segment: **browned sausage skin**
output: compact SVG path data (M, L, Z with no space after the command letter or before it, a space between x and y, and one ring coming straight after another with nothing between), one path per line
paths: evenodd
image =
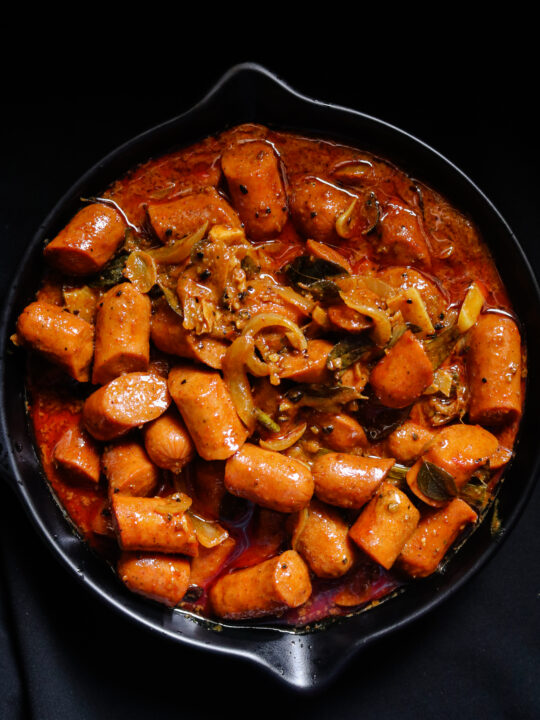
M144 441L146 450L149 456L158 467L177 473L181 471L183 467L193 459L195 455L194 445L182 419L175 410L171 409L164 414L144 427Z
M325 578L340 577L350 570L354 561L354 550L348 536L349 528L347 524L335 509L329 507L313 498L308 507L294 516L292 521L293 533L292 543L294 548L304 559L314 574L319 577Z
M418 485L418 473L423 462L427 461L449 473L454 480L456 486L459 490L471 477L478 468L487 465L490 458L498 449L499 443L496 437L490 432L478 425L474 426L459 424L443 428L429 445L422 456L410 469L407 473L407 483L411 491L427 504L437 507L442 506L445 502L426 497Z
M411 331L407 330L381 361L377 364L371 373L370 383L376 395L383 405L394 408L403 408L412 404L433 381L433 372L432 365L422 345L414 336Z
M399 557L399 564L403 570L413 577L425 577L433 573L461 531L470 523L474 523L477 519L477 515L463 500L456 498L445 507L440 510L432 511L421 519L416 529L404 546Z
M322 243L331 243L339 240L335 227L336 220L351 204L355 200L355 195L338 187L332 183L313 176L297 176L290 180L289 198L291 215L298 230L306 237Z
M181 503L169 498L145 498L116 494L111 497L111 507L114 525L120 547L125 550L136 550L180 554L194 556L198 554L198 544L191 520L185 512Z
M96 331L94 361L92 379L93 384L104 384L124 373L148 370L150 346L150 322L151 304L149 298L141 293L129 282L114 286L106 293L100 302L96 320Z
M230 493L250 500L264 507L281 512L294 512L306 506L313 494L314 487L312 474L303 463L280 453L265 449L247 443L238 452L227 461L225 471L225 487Z
M275 151L269 143L262 141L250 141L236 143L222 154L221 164L233 202L246 229L247 235L254 240L262 240L277 236L287 221L287 201Z
M282 378L289 378L298 382L315 383L320 383L329 382L331 377L326 365L328 356L333 346L331 342L320 339L308 340L306 351L294 351L281 358L279 376Z
M408 497L391 483L384 482L366 507L350 530L350 536L361 549L378 563L387 569L391 568L406 542L417 527L420 516L419 512Z
M219 339L205 335L194 336L183 328L182 321L165 301L157 304L151 319L151 339L156 347L166 353L195 360L215 369L221 369L223 360L229 345Z
M394 459L389 459L365 457L344 453L327 453L318 458L313 465L312 469L315 485L315 494L320 500L339 507L359 509L365 505L383 481L394 463Z
M312 591L308 570L302 558L294 550L289 550L276 557L248 568L236 571L217 580L210 590L210 600L215 614L219 617L233 619L256 617L278 613L288 608L298 607L307 601Z
M238 450L247 438L248 432L239 419L227 388L219 373L185 364L176 366L170 371L168 380L170 392L177 407L181 414L200 456L206 460L220 460L228 458Z
M136 496L145 496L151 494L156 487L159 476L158 469L150 460L140 444L130 440L124 440L107 447L102 456L102 463L104 472L109 484L109 495L118 493Z
M133 552L123 552L118 561L117 569L122 582L132 591L171 607L178 605L182 600L189 586L190 572L190 564L187 559L171 555L156 555L151 553Z
M231 227L240 227L241 224L237 214L213 187L197 193L190 194L173 201L149 205L147 209L150 222L154 231L160 240L165 243L192 233L196 231L206 222L210 225L221 224Z
M118 377L89 396L83 405L83 419L86 429L98 440L107 441L120 437L133 428L155 419L166 411L171 402L166 380L152 373L131 373Z
M470 422L488 425L497 425L519 419L522 412L521 389L521 339L516 324L509 318L496 313L486 313L480 317L471 331L469 341L469 351L467 355L470 387L470 397L469 416Z
M118 211L108 205L96 203L83 207L68 224L46 247L44 251L44 257L53 267L62 272L69 275L83 276L97 272L103 268L111 258L125 237L126 223Z
M64 474L73 482L83 482L96 484L99 482L101 470L100 465L100 453L97 445L81 426L78 425L67 429L55 447L53 453L54 461Z
M417 265L428 269L431 265L431 259L426 240L418 221L416 214L394 198L387 205L380 221L381 232L377 250L379 254L393 263L401 265Z
M205 589L221 570L235 549L236 543L233 538L229 537L217 546L210 548L200 547L198 555L191 560L191 570L190 585L194 585L200 588Z
M18 319L17 326L17 338L18 342L38 352L49 360L63 369L68 375L81 382L88 382L90 374L90 369L94 348L94 329L92 325L84 320L55 305L44 302L33 302L24 309Z
M309 422L314 424L322 431L326 445L337 452L349 452L354 449L366 447L368 443L365 432L360 424L352 417L344 413L327 413L320 412L312 414Z
M389 436L388 441L388 448L390 453L399 462L407 464L416 461L424 449L433 439L435 434L432 430L412 421L406 421Z

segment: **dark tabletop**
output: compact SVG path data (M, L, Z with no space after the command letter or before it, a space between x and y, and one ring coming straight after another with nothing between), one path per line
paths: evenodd
M531 718L540 716L540 488L536 489L522 517L495 557L462 589L426 617L357 656L336 683L318 697L296 696L248 664L171 644L126 621L84 590L48 552L10 490L0 481L0 719L195 718L260 715L264 710L278 717L335 718L478 718ZM522 85L516 85L517 69L480 63L472 67L433 68L427 83L425 65L410 57L390 73L368 73L369 84L359 82L359 66L266 62L267 66L307 95L355 108L390 121L431 144L469 174L506 217L538 273L540 266L538 183L534 118ZM69 89L59 80L29 97L6 97L0 180L2 206L0 280L2 292L8 287L22 252L42 219L70 185L102 156L136 134L187 109L235 60L218 65L183 68L178 52L173 56L179 67L177 81L166 88L123 86L117 75L115 83L106 82L100 73Z

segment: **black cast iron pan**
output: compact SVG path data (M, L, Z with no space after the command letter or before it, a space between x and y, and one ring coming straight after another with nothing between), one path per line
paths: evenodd
M264 68L250 63L231 68L205 98L188 112L129 141L88 171L64 196L41 225L26 252L3 307L0 325L0 470L14 490L48 546L82 583L120 612L158 634L184 644L253 661L290 686L305 691L319 690L330 682L354 655L381 637L417 619L448 598L492 556L520 514L534 486L540 453L535 439L534 410L540 404L540 385L534 373L529 378L525 409L515 459L499 490L496 503L501 529L496 535L491 532L491 512L441 573L410 585L405 591L374 608L311 631L291 632L268 625L212 626L128 592L107 565L78 538L58 504L53 501L34 450L25 407L24 365L19 354L10 348L9 336L13 333L17 316L33 296L41 278L43 240L53 237L80 207L80 197L96 195L139 162L191 143L236 124L251 122L340 140L390 159L416 178L435 188L474 220L491 249L520 320L527 344L529 368L540 365L540 294L532 270L509 226L481 191L455 166L423 142L384 122L355 111L322 103L300 95Z

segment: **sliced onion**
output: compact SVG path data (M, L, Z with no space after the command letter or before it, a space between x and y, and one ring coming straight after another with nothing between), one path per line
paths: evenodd
M307 522L309 515L309 511L307 507L304 507L298 514L296 524L291 540L291 548L295 551L298 542Z
M165 298L169 306L180 318L184 319L184 312L177 295L161 280L158 277L157 283L162 291Z
M479 316L485 301L484 293L478 284L475 281L469 288L462 304L458 318L458 329L463 333L469 330L476 322Z
M208 222L205 222L199 229L192 234L174 241L169 245L158 249L148 250L148 254L159 264L177 264L184 261L190 256L192 249L196 243L203 239L206 233L208 226Z
M239 336L228 349L222 364L223 376L229 390L235 408L241 420L252 433L256 424L255 409L251 389L246 370L246 359L249 355L253 355L254 345L253 337Z
M445 368L439 368L434 374L433 382L424 392L424 394L433 394L437 392L440 392L447 397L450 397L452 390L454 380L452 372Z
M245 364L249 372L256 377L265 377L271 374L271 369L268 364L260 360L254 352L250 354L246 354Z
M307 340L299 327L292 321L276 313L261 313L248 321L242 332L242 336L254 336L263 329L267 327L283 327L288 329L290 334L287 334L294 348L298 350L303 350L307 349Z
M345 304L349 307L366 316L373 320L373 328L371 332L371 337L376 344L381 347L385 346L390 340L392 333L392 329L389 317L386 312L373 303L370 303L368 299L358 298L354 298L354 292L340 292L340 296Z
M307 428L307 423L304 422L289 431L286 435L279 437L259 441L259 444L262 448L279 452L283 451L293 446L304 434Z
M338 235L342 238L347 239L349 236L349 229L352 216L356 205L358 201L358 198L355 198L351 203L345 212L338 217L335 222L335 228Z
M370 276L363 276L359 279L365 287L373 292L382 299L387 300L396 294L396 290L391 286L378 278Z
M188 510L192 503L192 500L189 496L182 492L178 492L168 497L163 498L161 503L155 507L155 511L164 515L175 515L182 514Z
M214 521L208 520L200 516L189 510L187 513L191 519L198 542L205 548L213 548L225 541L229 536L228 532L218 523Z
M301 310L305 315L309 316L313 310L315 303L308 298L301 295L294 290L292 288L280 285L272 286L272 290L283 299L287 302Z
M329 320L327 311L318 304L314 309L312 315L312 320L324 330L330 330L332 326Z
M76 314L81 318L92 324L95 319L98 297L98 293L95 289L86 285L80 288L63 289L63 297L65 305L70 312Z
M148 293L157 282L157 271L155 262L153 257L146 252L137 250L130 253L125 264L124 275L136 288L140 293Z

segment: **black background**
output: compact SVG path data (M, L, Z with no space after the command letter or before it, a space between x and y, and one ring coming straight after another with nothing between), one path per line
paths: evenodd
M416 718L420 716L451 718L531 718L540 716L540 488L536 491L515 529L492 561L449 601L415 624L357 656L337 682L318 697L306 698L288 691L252 667L238 661L213 657L160 640L115 614L83 590L49 554L8 488L0 484L0 718L193 718L272 715L317 718ZM21 75L23 81L4 87L1 192L0 284L7 289L22 252L43 217L77 178L105 154L134 135L189 108L235 61L252 60L261 62L303 93L378 116L420 137L462 168L497 206L520 239L537 273L540 267L536 121L533 74L525 56L509 51L504 33L488 50L470 49L476 39L462 32L450 44L441 36L426 46L404 32L398 43L378 35L377 51L364 49L361 33L347 35L348 54L312 52L310 34L299 32L300 51L237 53L225 39L207 41L193 54L169 38L157 54L127 40L111 49L108 37L95 39L103 43L108 62L95 62L69 46L58 64L34 58L31 70Z

